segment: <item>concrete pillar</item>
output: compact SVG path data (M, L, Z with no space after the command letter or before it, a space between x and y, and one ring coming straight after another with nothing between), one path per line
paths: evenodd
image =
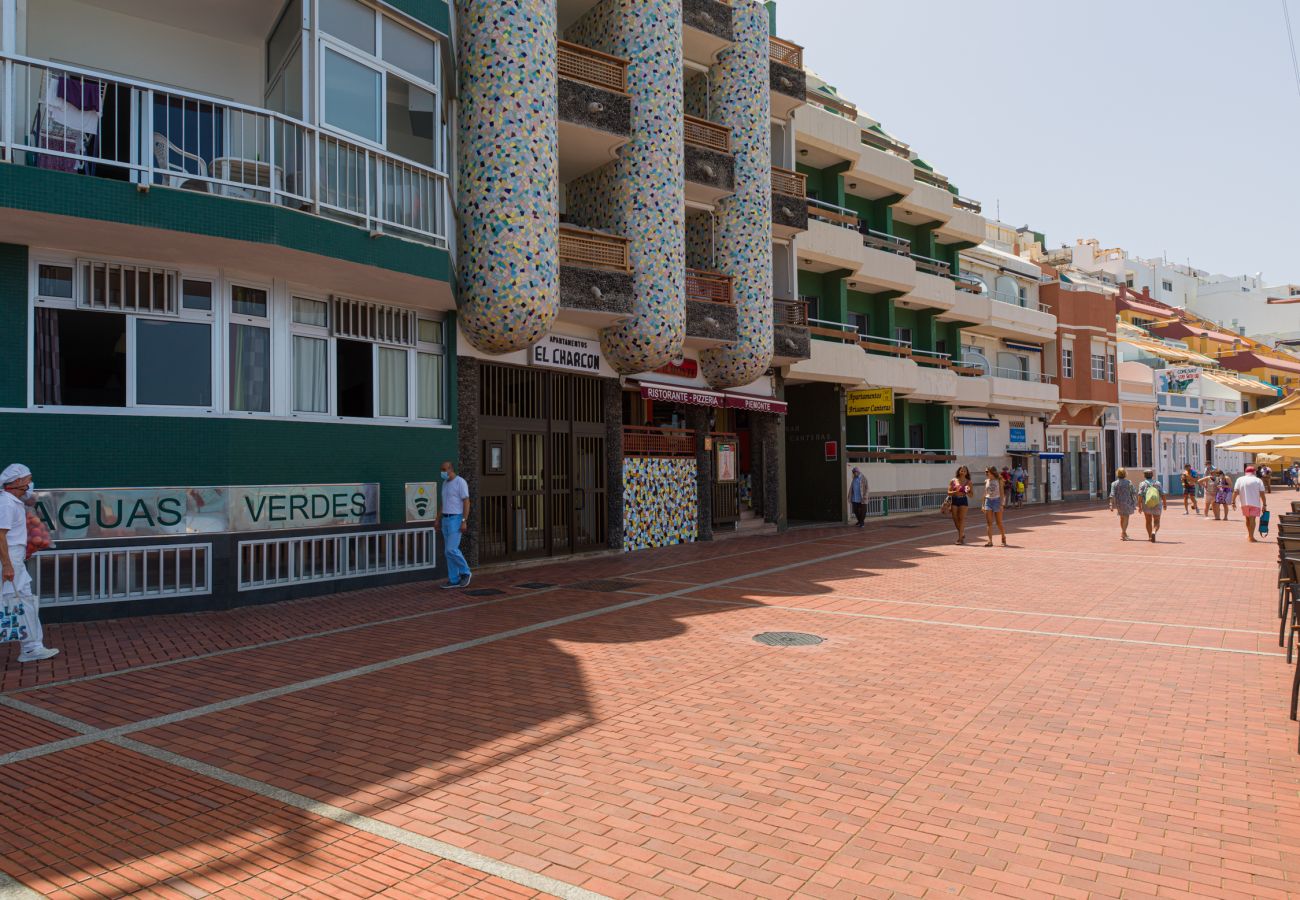
M558 235L558 170L556 0L457 0L459 83L459 145L457 195L458 241L457 254L461 329L474 347L485 352L504 353L526 348L548 333L559 310Z
M735 194L719 201L716 216L716 265L719 270L732 276L738 315L738 341L734 344L701 352L701 369L710 386L721 390L748 385L763 375L771 365L773 352L772 237L769 22L766 10L755 2L734 5L734 44L722 52L711 76L711 106L716 121L731 128L735 168Z
M481 449L479 415L480 404L481 362L473 357L458 357L457 362L458 458L455 462L458 474L466 480L471 498L471 513L466 534L462 540L461 549L472 568L479 563L479 534L482 521L481 502ZM434 465L440 465L443 460L435 460ZM440 534L437 541L441 544Z
M622 406L622 388L618 379L602 379L602 398L606 427L606 448L607 480L606 489L607 511L607 537L609 549L622 549L624 534L623 435Z
M689 428L694 429L696 437L696 448L698 499L697 503L698 529L697 541L711 541L713 537L712 516L712 489L714 481L711 449L706 449L706 440L710 435L709 412L705 407L691 406L688 413Z

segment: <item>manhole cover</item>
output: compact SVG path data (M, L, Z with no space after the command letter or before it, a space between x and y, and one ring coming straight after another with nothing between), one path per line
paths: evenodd
M505 592L499 589L491 588L485 588L466 591L466 595L470 596L481 597L495 596L504 594Z
M540 590L555 587L555 585L551 583L537 582L528 582L517 585L518 588L530 590Z
M769 632L756 635L753 639L757 642L768 646L781 647L817 645L823 642L824 638L812 634L792 632Z
M570 585L571 588L582 590L604 592L613 592L631 589L640 586L640 582L623 579L608 579L604 580L595 580L577 583Z

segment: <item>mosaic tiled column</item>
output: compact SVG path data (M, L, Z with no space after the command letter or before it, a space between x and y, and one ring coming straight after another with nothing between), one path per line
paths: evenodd
M709 384L718 390L751 384L770 367L773 353L773 327L771 237L771 180L768 14L760 4L746 1L734 5L735 43L721 53L711 75L711 104L714 120L731 128L735 167L735 194L718 202L715 217L715 268L733 277L738 316L738 340L735 344L701 352L701 368Z
M459 222L458 271L461 328L473 347L486 352L505 353L525 348L547 334L559 310L558 237L558 156L555 0L457 0L460 91L457 205Z
M568 39L629 60L628 87L631 98L631 140L614 163L569 185L568 202L575 219L590 227L609 229L629 239L634 282L634 315L601 333L602 349L612 368L625 375L650 371L680 356L685 337L684 268L685 264L682 78L682 0L605 0L569 29Z

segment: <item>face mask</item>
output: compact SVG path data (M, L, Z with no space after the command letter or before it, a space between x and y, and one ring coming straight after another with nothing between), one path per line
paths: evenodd
M25 491L24 498L26 500L30 500L34 499L35 491L34 483L30 483Z
M450 476L450 473L444 470L440 471L441 480L445 482L449 480Z

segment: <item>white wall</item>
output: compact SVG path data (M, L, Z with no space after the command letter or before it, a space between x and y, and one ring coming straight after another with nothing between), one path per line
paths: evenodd
M28 9L27 55L97 69L262 107L264 83L264 44L237 44L143 19L126 16L73 0L39 0Z

